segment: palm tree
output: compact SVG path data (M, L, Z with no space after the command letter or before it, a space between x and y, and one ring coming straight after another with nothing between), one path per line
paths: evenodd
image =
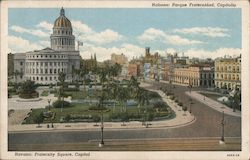
M86 93L86 74L88 74L88 71L86 67L84 67L81 69L79 74L83 81L83 88L84 86L83 90L84 96Z
M149 105L149 97L147 91L139 87L138 91L137 92L136 98L138 102L138 111L140 115L140 107L146 105L144 104Z
M139 82L137 82L137 79L133 76L131 76L130 81L129 80L128 86L131 92L132 97L136 98L137 91L139 90Z
M113 82L113 84L112 82L110 86L111 90L110 88L111 94L110 93L111 96L111 100L112 98L114 103L113 104L113 113L114 113L116 106L116 99L118 96L117 95L119 91L119 87L117 83Z
M63 72L59 72L59 76L58 79L60 82L61 86L59 90L59 94L58 96L59 102L60 100L62 105L61 108L61 113L62 111L62 110L64 102L64 88L65 84L66 74ZM62 102L61 100L62 97Z
M127 87L123 87L121 86L118 88L119 92L117 93L117 97L120 102L120 103L122 106L122 110L123 112L127 112L127 101L130 97L129 90Z
M17 70L15 70L13 74L14 74L15 83L17 83L17 78L19 74L20 76L20 72Z

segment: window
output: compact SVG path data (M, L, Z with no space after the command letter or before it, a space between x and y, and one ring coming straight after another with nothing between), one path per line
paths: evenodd
M40 70L36 69L36 73L40 72L38 71Z
M52 66L52 62L50 62L50 66Z
M39 64L37 61L36 63L37 67Z
M48 69L45 69L45 74L47 74L48 73Z
M51 58L52 58L51 54L50 57Z
M43 77L41 77L41 81L43 81Z
M37 80L39 80L39 77L36 77Z
M23 64L23 62L20 62L21 67Z
M50 74L52 74L52 69L50 69Z
M56 64L58 63L54 62L54 66L56 66Z
M40 62L40 65L43 66L43 62Z
M54 69L54 74L56 74L56 69Z
M54 80L56 80L56 77L54 77Z
M44 56L47 58L47 55Z
M35 77L33 77L33 80L35 80Z
M43 74L43 69L40 69L40 74Z
M48 62L45 62L45 66L48 66Z
M52 81L52 77L50 77L50 81Z
M47 77L45 77L45 81L47 81Z

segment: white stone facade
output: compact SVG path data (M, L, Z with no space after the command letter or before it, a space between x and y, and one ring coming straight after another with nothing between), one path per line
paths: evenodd
M19 82L24 80L29 79L37 83L44 84L53 84L58 82L58 76L60 71L66 73L66 81L71 81L75 78L71 76L74 69L80 69L80 58L79 51L75 51L75 38L72 34L73 30L72 29L71 23L65 16L63 7L60 12L60 16L56 20L54 24L53 31L52 35L50 36L51 42L51 48L46 48L41 50L37 50L24 53L16 53L14 56L14 71L18 71L20 73L18 77L16 77L15 81Z

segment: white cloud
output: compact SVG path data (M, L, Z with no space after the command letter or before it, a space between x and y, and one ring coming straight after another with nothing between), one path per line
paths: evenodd
M161 30L153 28L148 28L150 29L145 30L143 34L137 37L140 42L146 42L157 41L162 42L167 44L178 45L191 45L204 43L202 41L194 40L190 40L186 38L181 37L177 35L171 35L166 33Z
M106 44L118 41L122 39L124 37L118 33L110 29L107 29L103 31L99 32L97 32L92 29L87 25L81 22L82 21L77 21L73 20L72 23L73 28L74 32L74 33L79 40L85 42L97 44L99 45Z
M20 37L12 36L8 36L8 44L9 52L15 53L18 52L26 52L31 50L35 50L42 49L42 46L35 43L33 43L27 40Z
M18 26L14 26L16 25L12 26L11 25L11 29L16 32L21 33L25 33L30 34L34 36L37 36L42 38L43 37L49 37L49 34L43 31L39 30L28 29Z
M39 44L45 48L46 47L50 47L50 41L39 41Z
M41 28L48 31L52 32L53 24L50 23L46 21L44 21L40 22L40 23L36 25L36 27Z
M84 34L84 35L93 33L93 31L89 26L85 24L80 21L71 20L73 21L71 21L73 29L73 30L75 34Z
M91 57L91 53L93 56L95 52L98 61L102 61L107 60L111 58L111 54L114 53L119 54L123 53L124 55L128 57L129 60L133 58L134 57L138 57L144 54L145 50L144 52L145 49L135 45L131 44L122 44L121 46L117 47L112 47L108 48L97 46L96 46L89 44L85 44L84 46L80 48L80 52L82 57L87 59Z
M205 58L210 58L214 59L220 57L229 56L233 57L238 56L242 53L242 50L238 48L219 48L219 49L212 51L201 50L195 49L191 49L185 52L185 55L190 57L190 58L194 57Z
M225 28L215 27L194 27L192 28L186 28L180 29L176 29L173 31L177 33L188 34L197 34L206 36L211 37L230 37L230 35L226 33L229 31L229 30Z

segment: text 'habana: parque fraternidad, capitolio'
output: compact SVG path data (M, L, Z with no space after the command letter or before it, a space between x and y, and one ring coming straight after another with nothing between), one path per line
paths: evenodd
M178 2L168 3L159 2L155 3L152 3L152 7L173 7L177 8L194 7L213 7L226 8L230 8L238 6L234 3L215 3L213 2L214 3L209 2L211 3L206 2L202 3L191 2L187 3L183 2L179 3Z

